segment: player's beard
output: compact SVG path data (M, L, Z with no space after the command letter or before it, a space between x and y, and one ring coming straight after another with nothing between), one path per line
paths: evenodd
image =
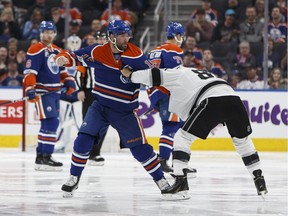
M41 42L47 46L52 44L54 37L50 36L46 36L46 37L43 35L41 35Z
M117 42L116 45L120 50L126 50L128 47L128 43L118 44Z

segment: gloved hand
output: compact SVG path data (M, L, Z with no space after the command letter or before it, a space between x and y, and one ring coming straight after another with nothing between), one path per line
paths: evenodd
M64 87L68 88L67 89L66 94L69 95L73 93L75 91L76 87L74 80L72 77L66 77L64 81Z
M131 66L127 65L123 67L121 71L122 75L121 73L120 80L125 84L130 83L131 81L131 77L133 70L133 68Z
M30 88L26 90L26 96L28 96L29 100L28 98L28 102L35 103L37 99L36 90L34 88Z

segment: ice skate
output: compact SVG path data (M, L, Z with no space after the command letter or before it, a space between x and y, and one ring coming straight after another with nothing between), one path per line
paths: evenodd
M168 173L172 173L173 172L173 168L171 167L167 164L167 160L161 157L159 157L159 161L162 169L164 173L165 172Z
M89 160L88 164L94 166L104 166L105 159L101 156L100 155L96 155L96 156L89 158Z
M183 171L187 174L187 178L191 178L190 179L198 177L197 176L197 169L193 168L188 166L189 167L184 168Z
M264 195L268 193L268 191L266 187L266 182L265 184L264 176L262 176L262 170L260 169L253 171L253 175L255 176L254 181L257 191L258 195L262 196L263 200L264 199Z
M74 192L77 188L78 190L79 179L80 181L80 176L78 176L70 175L70 176L65 184L62 185L61 189L63 192L63 196L64 198L68 198L73 197Z
M41 154L37 154L35 161L35 170L37 171L41 170L43 162L43 155Z
M40 171L62 171L63 163L57 161L49 154L44 154L41 158L41 155L37 155L35 163L36 163L35 168L35 170Z
M156 184L160 190L164 200L165 199L166 199L165 195L163 194L163 190L164 192L167 188L171 187L170 186L168 182L165 178L164 176L163 178L157 181L155 181Z
M187 173L183 170L184 171L184 175L179 176L171 175L175 178L175 182L170 186L162 191L162 195L168 200L182 200L189 199L190 197L189 193L189 188L187 178Z

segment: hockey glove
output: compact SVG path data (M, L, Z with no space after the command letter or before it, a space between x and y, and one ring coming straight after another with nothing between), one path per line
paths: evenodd
M64 83L64 87L68 88L67 89L66 94L69 95L73 93L75 91L76 87L74 80L72 77L69 76L65 78Z
M28 96L28 102L35 103L37 99L36 92L34 88L30 87L29 86L26 90L26 96Z
M121 73L120 79L124 84L131 83L131 77L133 70L133 68L131 66L127 65L123 67L121 71L122 75Z

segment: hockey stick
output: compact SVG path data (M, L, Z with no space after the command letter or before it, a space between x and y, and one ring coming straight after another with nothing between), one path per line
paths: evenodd
M13 103L24 101L28 100L30 98L27 96L24 97L12 100L7 101L0 103L0 107L1 106ZM39 97L53 93L59 92L63 92L66 91L67 88L65 87L63 88L62 88L59 90L57 90L49 92L43 94L39 94L36 96L41 96Z
M140 115L138 116L141 118L145 116L147 116L151 114L154 110L154 108L150 107L149 109Z

